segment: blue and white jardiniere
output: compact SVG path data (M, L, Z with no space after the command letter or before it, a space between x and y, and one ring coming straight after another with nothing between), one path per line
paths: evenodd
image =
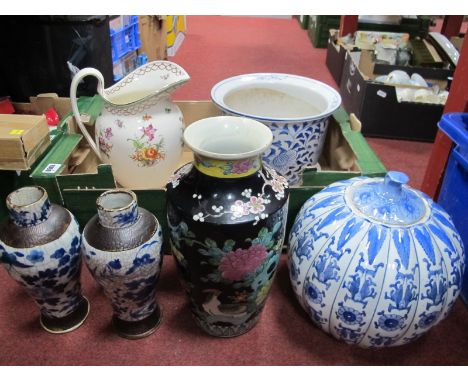
M464 251L460 236L447 213L424 194L405 185L408 179L404 173L390 172L383 178L372 178L360 177L334 183L315 195L306 202L297 216L290 235L288 264L292 286L299 301L315 324L338 339L364 347L378 347L402 345L413 341L446 317L459 294L464 266Z
M156 330L161 320L161 311L156 300L156 285L159 278L162 262L161 250L162 242L162 233L159 223L154 215L137 205L136 195L132 191L116 190L110 190L102 194L97 201L98 212L86 225L83 232L83 249L87 266L94 278L103 288L104 292L111 302L113 310L113 324L119 335L132 339L146 337Z
M80 252L81 236L77 221L69 211L58 205L50 203L47 193L42 187L33 186L21 188L9 194L6 200L9 216L0 227L0 261L13 279L25 287L27 293L33 298L40 309L40 322L42 327L50 333L63 333L71 331L79 327L85 320L89 312L89 304L86 298L81 294L80 273L81 261Z
M342 101L339 93L329 86L319 81L297 75L273 73L256 73L231 77L220 82L213 87L211 93L212 102L226 114L251 118L261 122L269 126L273 133L273 143L263 156L265 163L276 170L288 180L290 186L297 186L302 184L302 178L304 169L309 166L316 166L320 157L325 139L330 117L339 107Z

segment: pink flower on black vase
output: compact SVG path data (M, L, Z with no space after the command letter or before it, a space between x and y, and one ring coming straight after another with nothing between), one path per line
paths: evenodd
M219 270L221 273L223 278L234 281L242 280L246 275L255 271L263 262L267 256L267 250L265 246L260 244L256 244L247 249L239 249L229 252L224 256L219 265Z
M281 181L277 179L272 179L270 182L270 184L274 192L279 193L284 193L284 183Z
M251 195L250 200L248 203L249 207L249 211L253 214L258 214L264 211L265 209L265 204L264 206L265 201L263 198L259 197L252 196Z
M233 205L232 204L230 209L233 214L234 219L235 218L239 218L250 214L250 207L249 203L245 203L240 200L236 200L234 204Z

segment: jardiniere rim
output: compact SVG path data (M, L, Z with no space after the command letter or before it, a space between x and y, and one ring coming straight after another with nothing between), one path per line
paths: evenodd
M304 122L314 120L318 120L329 116L335 112L341 105L341 97L338 91L325 83L308 77L298 75L282 73L264 72L266 73L254 73L244 74L227 78L214 85L211 91L211 101L222 110L235 115L251 118L261 121L270 122ZM258 82L267 84L280 83L285 80L290 80L294 82L297 87L301 86L317 93L324 97L327 102L327 106L324 111L317 114L309 115L302 117L289 117L285 118L279 117L272 117L241 112L227 105L224 101L224 97L241 85Z

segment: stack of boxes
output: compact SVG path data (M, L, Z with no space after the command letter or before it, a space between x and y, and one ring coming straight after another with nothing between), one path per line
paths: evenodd
M428 32L428 18L409 19L403 18L401 25L393 25L393 31L397 28L404 29L405 33L400 32L366 31L358 30L353 38L349 36L339 37L339 31L330 29L327 50L326 65L340 89L343 105L348 113L354 113L362 123L362 131L365 136L374 137L391 138L433 142L438 130L437 124L442 115L444 107L443 102L417 101L405 99L400 95L411 90L425 92L436 89L435 93L449 90L450 80L454 72L454 66L448 58L446 54ZM360 35L375 36L367 39L376 43L380 40L374 37L379 34L388 36L395 35L409 36L408 45L412 53L409 64L392 64L377 60L375 45L366 46L362 44L363 40ZM417 74L424 78L428 86L382 82L381 78L397 70L404 71L409 76ZM439 61L432 63L421 59L416 60L418 43L430 48L439 57ZM389 25L384 26L389 29Z

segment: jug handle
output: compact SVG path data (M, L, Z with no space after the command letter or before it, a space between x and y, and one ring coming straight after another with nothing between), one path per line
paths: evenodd
M81 131L81 132L88 142L90 146L97 156L102 162L101 154L95 142L95 140L88 132L81 120L79 109L78 109L76 93L78 85L83 78L89 75L96 77L98 79L97 92L102 96L104 88L104 79L100 71L93 68L84 68L77 73L73 78L71 83L70 92L71 105L74 117L77 124Z

